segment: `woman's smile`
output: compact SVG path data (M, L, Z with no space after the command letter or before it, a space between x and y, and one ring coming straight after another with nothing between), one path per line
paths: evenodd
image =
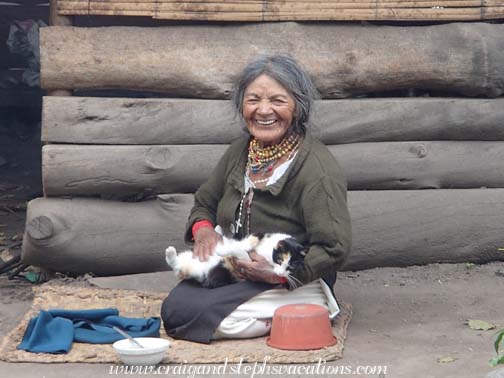
M256 120L256 123L261 126L269 126L273 124L273 123L277 121L274 119L270 120Z

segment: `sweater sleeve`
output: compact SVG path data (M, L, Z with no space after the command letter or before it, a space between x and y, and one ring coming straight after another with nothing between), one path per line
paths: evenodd
M294 274L304 285L324 275L338 270L343 264L351 249L351 223L347 205L346 190L346 183L344 179L339 179L334 177L324 176L305 191L302 196L301 203L306 231L309 236L309 249L306 256L303 270Z
M237 156L236 152L243 143L238 143L230 146L223 155L205 183L200 186L194 196L194 204L191 210L185 229L184 239L186 243L193 243L192 232L192 225L199 220L207 220L211 221L213 225L216 225L216 219L217 209L219 202L222 198L227 177L231 168L236 162L231 156Z

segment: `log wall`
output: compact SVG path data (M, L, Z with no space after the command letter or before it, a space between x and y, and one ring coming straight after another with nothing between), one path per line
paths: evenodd
M118 198L139 193L147 194L158 193L193 193L207 179L228 146L223 145L117 146L47 145L42 149L44 194L48 196L94 196L102 194L114 195ZM394 142L358 143L329 146L331 153L335 156L346 173L349 190L472 188L504 188L504 142Z
M86 97L44 97L42 141L50 143L136 145L219 144L228 144L242 135L239 118L235 116L234 110L228 100L180 99L96 98ZM504 98L492 99L442 98L390 98L338 100L323 100L317 102L310 130L327 145L366 142L455 140L478 141L504 141Z
M323 98L339 98L359 94L414 88L459 93L463 95L497 97L504 92L504 25L454 23L446 25L415 27L371 27L351 25L282 23L239 25L181 25L170 27L146 28L125 27L93 28L50 27L41 29L41 83L45 89L97 89L116 88L168 92L172 97L229 98L235 78L248 61L259 54L275 52L292 54L311 74ZM259 43L252 36L260 36Z
M117 89L161 92L175 98L146 98L45 97L43 108L43 181L45 197L29 202L23 253L24 262L64 272L92 272L99 275L137 273L165 269L164 250L169 244L183 249L183 229L192 201L192 194L207 177L229 143L245 135L228 101L236 75L253 55L270 52L289 52L308 69L323 97L317 103L311 131L333 152L347 174L354 243L352 253L344 269L351 270L443 262L486 262L504 259L501 249L501 229L504 199L504 105L504 26L478 23L413 27L279 23L240 25L183 25L156 28L118 27L97 28L45 27L41 35L42 79L45 89ZM360 97L418 88L434 95L450 93L450 97L364 98ZM255 35L265 36L257 46L251 37ZM125 198L148 199L137 202L123 202Z
M500 0L416 0L412 1L392 0L360 0L356 1L342 0L313 0L309 1L283 0L256 0L236 1L216 0L206 1L142 0L138 1L118 0L58 0L58 13L66 15L109 15L148 16L159 19L181 20L228 21L249 21L336 20L340 21L375 20L414 20L418 21L433 20L477 20L501 18L504 16L504 2Z
M504 261L504 254L498 250L502 245L501 226L504 222L504 189L466 190L354 191L349 193L349 204L353 225L353 249L344 270L358 270L384 266L404 266L440 262L463 263L468 262L483 263L497 260ZM81 199L60 199L44 198L30 201L24 243L23 259L27 263L52 267L56 270L101 274L122 274L166 270L164 251L168 245L173 245L179 250L184 249L181 237L183 233L185 220L192 204L192 195L166 195L156 200L137 203L121 203L112 201Z

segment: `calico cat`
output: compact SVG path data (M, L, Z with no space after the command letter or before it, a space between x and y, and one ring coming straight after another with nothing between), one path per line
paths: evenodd
M213 253L207 261L201 261L197 258L193 258L192 250L185 251L177 255L176 249L171 246L166 249L166 261L181 280L194 280L200 283L204 288L215 288L235 282L239 279L231 262L230 258L250 259L248 253L254 250L270 263L272 272L279 276L287 279L290 290L300 286L300 282L291 274L296 270L302 268L307 249L290 235L281 233L269 233L265 234L252 234L241 240L236 240L224 237L217 245Z

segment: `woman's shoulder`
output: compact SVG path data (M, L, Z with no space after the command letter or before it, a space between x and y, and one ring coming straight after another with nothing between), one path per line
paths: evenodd
M242 165L244 166L246 159L248 140L249 139L245 137L241 137L231 142L231 143L225 151L221 157L218 166L224 167L226 176L230 174L230 172L238 168Z
M318 140L313 137L310 141L310 147L300 170L297 176L296 182L303 193L308 193L317 188L324 188L326 193L332 193L346 191L347 185L347 179L344 171L328 147Z
M226 154L231 155L241 155L246 148L247 147L249 138L245 135L240 137L233 140L226 151Z
M332 176L337 175L343 175L343 171L336 158L326 145L322 143L319 139L309 135L307 135L309 146L309 150L303 165L305 169L312 173L314 175L324 176L328 175Z

